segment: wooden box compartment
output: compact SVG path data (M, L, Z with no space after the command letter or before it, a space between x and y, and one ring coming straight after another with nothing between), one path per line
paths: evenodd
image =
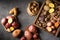
M49 10L52 8L50 6L48 11L44 10L44 6L48 5L47 6L49 5L46 4L46 0L45 0L42 5L39 11L35 21L34 24L36 26L41 29L46 31L54 35L54 36L58 36L58 35L60 31L59 32L60 28L60 15L57 10L60 8L60 6L52 1L49 3L53 3L54 7L53 10L54 8L54 12L50 13L49 14ZM56 19L53 18L57 17L56 18ZM46 9L46 8L45 7L45 9ZM59 11L60 11L60 10L59 9ZM44 13L45 13L45 14L44 15ZM49 25L50 25L50 26L49 27Z

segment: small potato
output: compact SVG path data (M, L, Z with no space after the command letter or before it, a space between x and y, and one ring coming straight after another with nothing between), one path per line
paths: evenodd
M48 12L44 11L43 14L46 15L47 13Z
M38 5L35 3L33 3L33 6L36 7Z
M25 31L24 34L25 37L29 40L31 40L32 36L32 35L29 31Z
M52 28L50 27L46 27L46 28L50 33L52 30Z
M54 9L52 7L49 11L49 13L53 13L54 11Z
M21 34L21 30L17 29L12 32L12 36L15 38L19 36Z
M51 1L50 0L46 0L46 5L48 5Z
M52 23L55 23L55 20L51 20Z
M37 39L38 38L38 34L36 32L33 36L34 39Z
M53 29L55 29L55 27L53 26L50 27Z
M49 7L55 8L53 7L55 7L53 3L49 3Z
M21 39L19 40L26 40L26 38L25 37L21 37Z
M52 33L55 34L56 32L56 30L53 30Z
M14 8L10 10L9 14L13 14L15 17L17 14L17 8Z
M9 28L11 25L12 24L6 23L5 28Z
M34 25L30 25L28 29L30 32L35 33L36 31L36 27Z
M6 29L7 32L11 32L9 28Z
M55 24L54 24L57 29L59 25L59 22L55 22Z
M16 8L14 8L10 10L9 13L9 14L13 14L14 13L14 9Z
M34 8L35 11L37 11L37 8Z
M50 9L49 6L45 5L44 8L45 11L48 11Z
M8 19L4 18L1 20L1 24L4 25L6 24L7 20Z
M14 29L14 27L10 27L10 31L13 31Z
M32 13L35 13L35 10L32 10Z
M51 26L52 24L53 23L49 22L48 21L47 26Z
M33 5L32 7L31 5L31 10L34 9Z
M9 20L8 18L8 23L10 23L10 25L13 21L13 19L11 17Z
M19 26L20 25L16 22L13 22L12 25L14 28L18 28Z

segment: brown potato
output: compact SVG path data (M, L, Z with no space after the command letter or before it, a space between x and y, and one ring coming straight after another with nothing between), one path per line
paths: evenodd
M9 14L13 14L15 17L17 14L17 8L14 8L10 10Z
M17 37L21 34L21 30L17 29L14 31L13 31L12 35L15 39Z
M49 6L45 5L44 8L45 11L48 11L50 9Z

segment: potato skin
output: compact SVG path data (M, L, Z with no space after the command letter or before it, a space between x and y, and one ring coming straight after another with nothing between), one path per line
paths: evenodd
M32 38L32 34L28 31L25 31L24 34L25 37L29 40Z
M8 19L4 18L1 20L1 24L4 25L6 24L7 20Z

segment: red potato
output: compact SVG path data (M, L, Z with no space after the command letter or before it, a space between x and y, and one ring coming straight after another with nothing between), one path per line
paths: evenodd
M52 33L55 34L56 32L56 30L53 30Z
M32 36L32 35L29 31L25 31L24 34L25 37L29 40L31 40Z
M8 19L4 18L1 20L1 24L4 25L6 24L7 20Z
M55 29L55 27L53 26L50 27L53 29Z
M10 25L13 21L13 19L11 17L9 20L8 18L8 22Z
M26 38L25 37L21 37L21 39L19 40L26 40Z
M49 22L48 21L47 26L51 26L52 24L53 23Z
M8 23L10 23L10 24L14 21L15 17L13 16L7 16L6 18L8 19Z
M12 16L8 16L5 18L9 19L10 18L14 19L16 17Z
M7 28L11 27L11 24L7 23L6 22L5 28Z
M52 23L55 23L55 20L51 20Z
M34 25L30 25L28 29L29 31L33 33L36 32L36 27Z
M35 33L34 35L33 35L34 40L35 39L39 36Z
M12 25L14 28L18 28L19 26L20 25L16 22L13 22Z

